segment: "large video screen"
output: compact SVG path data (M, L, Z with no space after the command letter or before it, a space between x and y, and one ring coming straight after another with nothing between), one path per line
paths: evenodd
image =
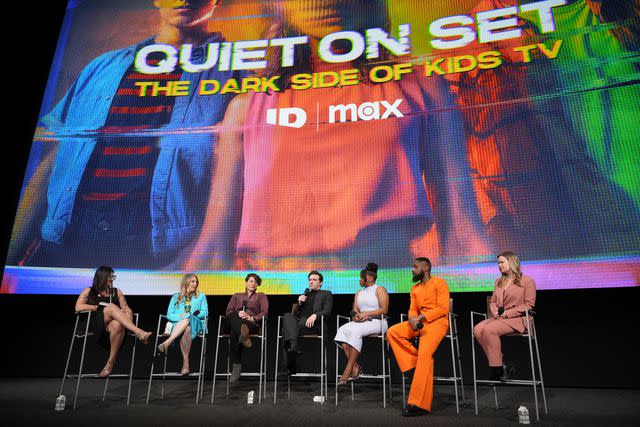
M118 272L118 285L129 294L171 294L178 289L181 273L196 271L205 294L228 294L241 290L248 271L261 274L267 294L302 293L310 270L324 272L326 288L336 293L355 293L360 269L373 261L380 266L378 282L392 292L409 291L413 257L428 256L434 264L434 274L446 278L452 291L490 291L497 275L496 254L509 249L521 256L523 272L535 278L539 289L640 286L640 2L603 0L429 0L109 0L73 0L68 4L33 141L0 289L2 293L72 294L89 285L95 267L108 264Z

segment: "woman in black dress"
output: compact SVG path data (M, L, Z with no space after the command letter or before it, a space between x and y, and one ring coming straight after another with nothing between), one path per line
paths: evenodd
M75 307L75 312L88 311L95 312L96 326L96 334L99 344L108 349L110 353L107 362L99 374L102 379L110 375L125 334L125 329L135 334L137 338L145 344L148 344L152 332L147 332L137 327L133 322L133 314L121 290L113 287L113 281L117 278L112 267L102 266L95 271L92 287L83 289L76 302Z

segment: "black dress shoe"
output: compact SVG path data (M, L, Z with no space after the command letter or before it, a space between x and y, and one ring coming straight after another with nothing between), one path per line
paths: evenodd
M292 374L296 374L297 357L299 356L300 352L294 349L289 349L288 351L287 349L286 364L286 370L284 371L288 371L288 375Z
M515 364L512 362L507 361L506 363L505 361L502 368L502 372L500 377L500 381L505 381L509 379L514 377L516 371Z
M297 374L295 369L288 368L284 370L279 372L278 375L283 376L289 376Z
M425 409L415 406L416 405L407 404L405 409L403 409L402 414L402 416L407 417L414 417L426 415L430 414L430 412Z
M289 348L291 349L287 349L287 353L288 357L296 358L302 354L303 353L294 348L293 349Z
M499 382L497 381L502 381L504 376L504 370L502 366L498 367L490 367L491 370L489 378L490 381L494 381Z

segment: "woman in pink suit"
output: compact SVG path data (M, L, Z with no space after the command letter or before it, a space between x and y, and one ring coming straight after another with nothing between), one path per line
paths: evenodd
M522 274L518 257L511 251L501 253L498 257L498 267L502 276L496 280L492 296L490 300L490 311L488 318L475 326L474 335L482 347L487 356L491 372L490 379L498 381L505 377L500 337L512 333L523 333L527 330L526 319L526 311L534 308L536 297L536 288L534 280L530 277Z

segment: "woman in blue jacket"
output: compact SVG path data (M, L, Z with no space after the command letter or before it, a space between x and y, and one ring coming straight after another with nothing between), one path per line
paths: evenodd
M180 337L180 346L183 357L183 366L181 372L182 375L188 375L190 370L189 367L189 353L191 345L191 341L204 329L204 320L208 315L208 306L206 296L197 290L199 283L197 276L192 273L184 275L181 282L180 292L173 295L169 304L167 312L167 320L174 324L169 338L158 346L158 350L162 353L166 353L167 349L174 341Z

